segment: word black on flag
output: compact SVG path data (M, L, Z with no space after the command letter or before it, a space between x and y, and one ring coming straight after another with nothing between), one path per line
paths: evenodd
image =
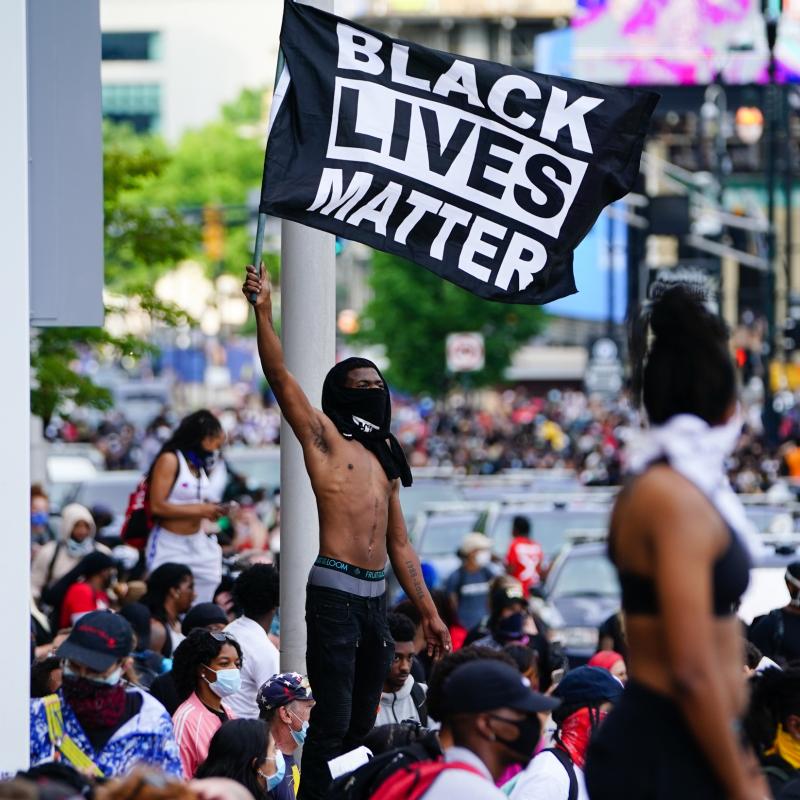
M490 62L458 56L394 39L333 15L286 0L280 41L286 62L275 91L260 208L261 212L306 224L407 258L483 298L516 303L545 303L576 291L572 268L572 251L589 231L603 207L627 194L637 175L645 134L658 97L655 93L546 76Z

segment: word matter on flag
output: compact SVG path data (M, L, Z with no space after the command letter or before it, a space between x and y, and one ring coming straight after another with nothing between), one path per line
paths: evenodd
M481 60L453 55L395 39L308 6L286 1L280 42L286 60L276 87L267 146L260 212L303 223L408 259L483 298L514 303L544 303L576 292L571 255L606 205L624 196L634 186L649 119L659 97L655 93L540 75Z

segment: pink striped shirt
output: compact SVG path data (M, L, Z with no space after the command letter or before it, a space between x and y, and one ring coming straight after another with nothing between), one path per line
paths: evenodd
M206 707L195 693L192 693L186 701L180 705L173 716L174 731L179 748L183 774L186 779L192 779L198 767L207 757L210 741L222 724L220 718ZM230 720L236 718L230 708L223 703L222 707Z

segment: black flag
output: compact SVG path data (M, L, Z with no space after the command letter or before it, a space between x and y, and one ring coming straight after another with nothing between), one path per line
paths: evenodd
M296 221L409 259L483 298L515 303L545 303L576 291L572 270L572 251L589 231L603 207L629 192L636 178L646 130L658 96L650 92L546 76L490 62L445 53L389 37L333 15L286 0L280 43L286 62L275 89L260 212Z

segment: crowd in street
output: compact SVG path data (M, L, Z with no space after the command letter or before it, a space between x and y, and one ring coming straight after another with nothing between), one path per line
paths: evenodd
M315 700L307 677L279 671L279 572L273 564L253 564L236 575L201 584L186 558L141 566L120 563L95 537L96 525L88 510L76 504L63 509L57 538L50 538L45 493L35 488L31 500L31 522L36 540L31 612L31 770L0 786L0 796L128 798L264 798L295 800L301 781L301 751ZM625 626L610 619L598 633L598 651L585 666L569 665L543 622L531 611L530 592L544 577L542 551L526 518L516 518L511 543L502 566L492 561L490 539L471 532L459 547L460 566L432 596L451 634L454 651L436 663L427 655L420 614L409 600L401 600L386 617L395 650L367 745L375 758L331 786L331 798L367 798L377 794L384 783L399 780L398 764L431 783L443 764L457 763L461 769L443 775L424 797L510 797L516 800L585 800L588 796L584 774L590 738L622 695L628 654ZM800 562L786 571L791 603L754 622L743 645L741 672L749 677L752 701L743 728L778 798L800 797L800 668L792 666L800 656ZM213 416L199 411L168 440L188 430L201 438L171 454L180 461L178 483L202 482L203 464L192 470L192 453L208 458L221 441ZM207 575L211 552L203 550L199 573ZM213 519L222 509L202 508L197 513Z
M398 395L393 398L393 428L413 467L446 467L468 474L495 474L507 469L556 467L574 469L585 484L601 485L618 483L624 467L626 446L633 432L641 426L641 416L626 393L610 398L571 389L538 393L519 387L500 391L488 390L465 396L458 394L442 401ZM143 429L137 429L119 411L109 412L98 422L77 412L72 417L52 420L46 434L53 441L93 443L108 469L147 469L178 421L173 411L165 409ZM766 491L781 474L800 478L800 454L792 462L791 453L800 453L800 406L794 406L781 417L776 448L765 445L759 405L746 408L746 424L739 445L730 461L730 475L737 491L749 494ZM238 407L227 407L216 411L228 444L256 447L280 444L280 414L272 399L249 394Z

